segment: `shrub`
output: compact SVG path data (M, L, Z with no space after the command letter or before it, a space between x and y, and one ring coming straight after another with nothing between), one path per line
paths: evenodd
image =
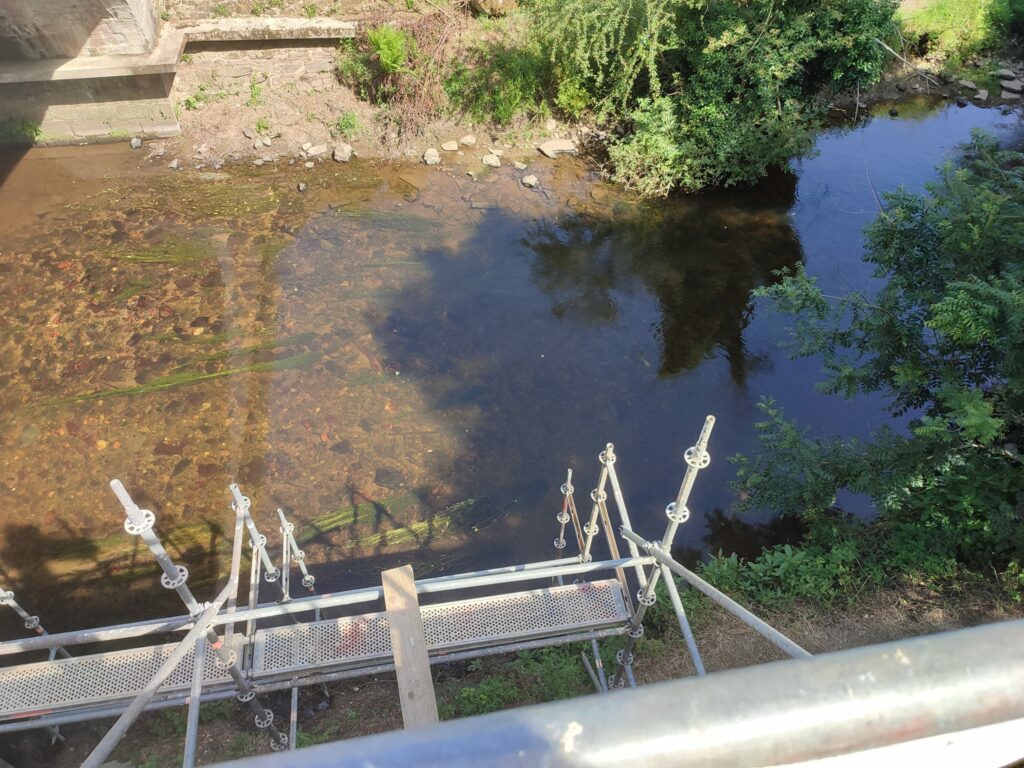
M913 11L905 11L900 14L905 36L916 40L958 62L973 55L1000 47L1009 34L1024 30L1024 0L935 0Z
M333 128L333 132L337 135L342 137L349 138L357 134L359 130L359 122L358 115L353 111L348 111L338 117Z
M385 74L394 74L405 70L415 50L415 46L411 38L407 33L387 24L376 27L372 27L367 30L367 40L379 67Z
M339 78L353 89L360 98L383 103L396 92L400 75L414 76L412 65L417 53L417 47L412 36L407 32L386 24L375 27L370 27L363 38L342 40L339 44L336 67Z
M518 117L541 111L544 98L551 91L552 71L550 65L536 46L528 46L498 44L477 52L473 66L457 65L445 80L444 89L453 107L467 114L475 121L490 120L500 125L508 125Z

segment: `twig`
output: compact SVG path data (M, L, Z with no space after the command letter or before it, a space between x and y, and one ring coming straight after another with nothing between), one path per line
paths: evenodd
M425 0L428 4L445 15L453 25L457 23L454 17L453 17L443 8L439 6L431 0Z
M875 37L874 41L884 49L922 76L925 80L934 85L941 88L942 84L925 71L910 63L906 58L879 39Z

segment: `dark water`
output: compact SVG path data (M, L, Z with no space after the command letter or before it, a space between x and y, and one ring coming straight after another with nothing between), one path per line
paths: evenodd
M376 582L379 569L411 561L419 575L553 557L560 486L572 466L581 510L598 475L597 454L612 440L634 524L643 534L658 535L683 471L682 452L694 442L706 413L716 414L711 466L699 478L679 545L690 552L750 549L750 534L730 521L732 453L753 450L758 399L769 395L817 434L863 435L888 420L878 399L845 402L817 394L818 364L785 357L785 321L750 299L750 290L800 261L830 290L870 287L870 274L861 262L863 228L877 214L876 195L902 184L918 190L976 126L1009 134L1018 121L992 110L946 107L913 119L878 118L821 136L818 154L753 190L642 204L601 183L582 164L533 162L543 193L524 190L508 167L481 181L421 168L327 165L307 177L309 192L298 194L295 169L169 174L122 149L36 151L6 163L0 206L0 579L54 630L178 611L135 542L121 531L122 514L106 483L119 476L143 505L154 509L171 553L189 566L201 598L223 570L230 519L226 484L236 479L253 499L256 519L274 541L273 509L281 505L297 524L311 567L325 590ZM23 632L3 615L4 636Z

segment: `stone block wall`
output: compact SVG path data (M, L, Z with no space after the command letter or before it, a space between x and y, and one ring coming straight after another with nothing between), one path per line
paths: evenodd
M157 0L0 0L0 59L38 59L98 55L143 54L149 52L155 44L157 33Z

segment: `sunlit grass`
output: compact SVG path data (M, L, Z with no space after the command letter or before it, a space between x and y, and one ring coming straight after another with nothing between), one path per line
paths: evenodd
M937 50L953 60L959 60L999 46L1014 24L1014 19L1024 17L1024 0L933 0L922 7L916 7L912 4L909 9L900 11L900 17L904 30L912 35L927 38L933 50Z

